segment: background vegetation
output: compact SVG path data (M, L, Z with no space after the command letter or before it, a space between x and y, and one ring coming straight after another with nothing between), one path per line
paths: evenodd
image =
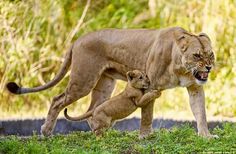
M174 26L180 26L194 33L204 32L210 35L217 58L216 66L210 76L210 81L205 85L206 93L206 104L208 112L208 117L216 116L221 117L236 117L236 62L235 46L236 42L236 0L167 0L92 0L91 1L79 0L75 1L71 0L3 0L0 3L0 73L0 118L38 117L45 116L51 102L52 97L60 93L65 87L68 81L68 76L57 86L49 90L35 94L16 96L8 93L5 89L5 84L9 81L15 81L21 85L32 87L41 85L52 79L58 70L63 60L63 57L70 43L80 36L90 32L105 28L160 28ZM164 92L161 98L156 101L155 110L156 116L161 116L168 117L173 115L181 117L192 117L188 103L187 91L181 87L173 90L168 90ZM73 110L77 114L85 111L89 104L89 96L82 99L70 106L70 110ZM126 84L120 81L115 90L114 94L118 93ZM139 111L135 113L139 116Z

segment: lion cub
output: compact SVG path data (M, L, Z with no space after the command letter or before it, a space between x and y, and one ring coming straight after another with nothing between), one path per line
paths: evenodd
M94 109L80 116L76 117L70 117L67 113L67 108L64 110L64 114L67 120L77 121L82 120L88 118L92 115L91 122L91 127L92 131L94 131L96 135L98 135L102 134L103 130L108 128L111 127L115 120L121 119L126 117L135 111L138 107L142 107L146 105L148 103L155 98L159 97L161 94L161 92L157 90L152 90L149 92L145 93L145 91L149 88L150 82L146 74L140 71L136 70L132 71L128 71L126 75L127 75L128 83L124 91L122 92L118 95L111 98L100 105Z

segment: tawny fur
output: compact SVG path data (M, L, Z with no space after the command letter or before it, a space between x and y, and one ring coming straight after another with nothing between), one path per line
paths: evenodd
M161 94L161 92L157 90L152 90L146 93L144 92L148 89L150 82L146 74L140 71L136 70L132 71L127 72L127 75L128 83L124 91L122 92L118 95L113 97L106 101L102 104L82 115L78 117L70 117L67 113L67 107L64 111L64 114L67 120L78 121L86 119L92 116L91 120L90 121L91 128L96 134L97 135L101 135L103 131L104 130L112 126L112 125L116 120L125 118L126 117L132 113L139 107L143 107L145 106L153 100L153 98L159 97Z
M70 80L65 91L54 99L51 105L45 122L41 129L43 134L47 136L51 134L56 122L59 112L65 107L79 99L87 95L91 92L91 103L89 109L90 110L97 106L110 97L115 85L116 78L126 81L125 73L129 71L136 69L146 72L151 82L150 88L155 90L159 88L163 90L178 87L186 87L189 94L191 108L197 122L198 130L199 135L211 137L207 125L205 109L205 98L202 84L206 82L210 69L214 64L214 55L212 51L211 42L208 36L205 34L194 35L179 27L174 27L157 30L139 29L120 30L118 29L108 29L90 33L79 38L72 46L70 52L68 52L62 68L59 74L56 78L45 85L34 88L22 88L14 83L10 83L7 87L11 92L19 94L40 91L52 87L62 79L66 72L63 68L68 68L71 63L71 69ZM154 100L146 106L141 111L142 116L141 120L140 135L141 138L150 134L152 129L153 109Z

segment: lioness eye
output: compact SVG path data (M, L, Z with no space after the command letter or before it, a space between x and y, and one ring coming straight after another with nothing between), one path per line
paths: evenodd
M199 59L201 58L200 54L193 54L194 58Z
M138 78L141 80L144 78L141 76Z
M210 59L211 57L213 60L214 56L214 54L213 51L210 55Z

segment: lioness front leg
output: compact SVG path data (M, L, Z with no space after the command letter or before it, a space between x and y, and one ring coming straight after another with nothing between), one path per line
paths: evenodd
M203 136L208 138L217 137L219 136L215 135L211 135L208 129L206 117L205 104L205 96L204 91L202 86L191 86L187 88L189 94L189 98L191 109L195 118L197 123L198 135Z
M152 132L152 128L153 112L154 100L151 101L151 102L146 105L147 106L142 107L141 114L141 120L140 133L139 138L142 139L148 136Z
M141 99L135 104L139 107L144 107L145 106L152 101L159 97L160 97L161 93L161 92L157 90L153 90L149 92L148 92L141 97Z

